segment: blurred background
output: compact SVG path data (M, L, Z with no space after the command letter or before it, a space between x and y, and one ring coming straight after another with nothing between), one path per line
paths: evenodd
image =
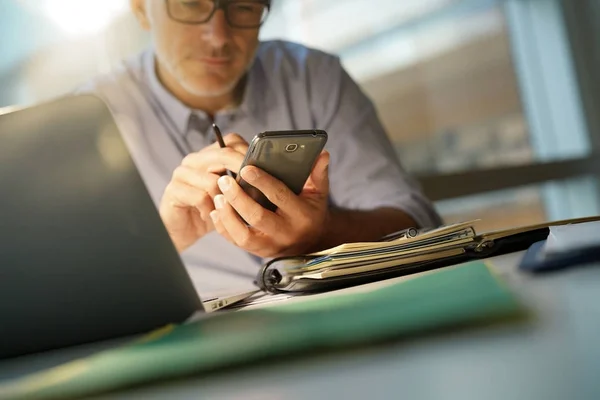
M274 0L273 10L261 33L263 39L280 38L295 41L339 55L345 67L373 100L404 167L419 178L425 190L447 222L482 218L479 229L486 230L558 219L600 214L599 170L600 127L600 0ZM122 59L148 46L150 41L129 12L129 0L0 0L0 107L34 104L68 92L97 74L107 72Z

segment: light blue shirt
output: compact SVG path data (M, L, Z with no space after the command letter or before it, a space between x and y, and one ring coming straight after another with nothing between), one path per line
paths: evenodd
M413 180L405 173L381 124L372 103L345 71L337 57L296 44L282 41L269 41L261 43L249 72L246 89L240 107L216 113L215 121L224 133L237 132L249 142L257 133L270 130L321 129L328 132L329 138L326 148L331 154L329 170L331 202L337 206L348 209L367 210L383 207L392 207L406 211L422 228L440 225L439 217ZM157 207L174 170L187 153L199 150L215 141L210 128L212 122L206 113L188 108L163 87L156 75L153 49L149 49L125 62L110 74L96 79L82 90L94 92L105 100L113 113L136 164ZM260 266L255 259L214 232L205 236L181 255L199 293L227 288L243 288L251 286Z

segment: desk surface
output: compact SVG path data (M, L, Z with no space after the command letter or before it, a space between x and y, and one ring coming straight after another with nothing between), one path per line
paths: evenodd
M201 377L141 388L96 398L103 399L185 399L197 397L227 399L386 398L400 396L412 399L485 399L490 400L529 399L600 399L600 269L598 265L541 276L532 277L517 271L516 265L523 254L519 253L490 259L495 270L533 312L536 317L527 322L450 332L349 352L329 353L319 356L237 369ZM90 353L111 344L98 344L0 363L0 381Z

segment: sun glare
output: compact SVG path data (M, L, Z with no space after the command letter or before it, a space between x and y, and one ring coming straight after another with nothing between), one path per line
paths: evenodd
M104 0L100 1L70 0L45 0L43 4L44 11L49 18L68 34L75 35L86 35L98 33L108 26L114 19L125 11L127 7L127 0Z

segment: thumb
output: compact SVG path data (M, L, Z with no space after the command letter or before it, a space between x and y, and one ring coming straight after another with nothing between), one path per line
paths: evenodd
M329 188L329 179L328 170L330 159L330 155L328 151L324 151L319 155L311 173L311 180L316 192L326 194L328 194Z

